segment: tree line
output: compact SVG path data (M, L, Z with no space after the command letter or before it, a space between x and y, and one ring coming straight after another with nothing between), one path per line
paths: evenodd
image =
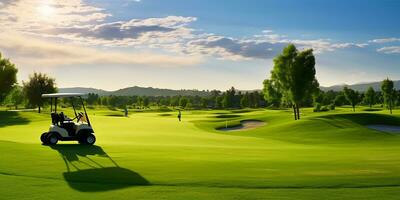
M211 91L209 96L137 96L117 96L113 95L105 96L100 96L97 94L89 93L86 100L88 105L92 106L97 105L105 106L113 108L123 108L127 107L139 109L145 109L156 106L157 107L168 107L184 109L230 109L253 108L258 108L265 107L266 103L261 92L257 91L240 92L233 87L224 92L216 90Z

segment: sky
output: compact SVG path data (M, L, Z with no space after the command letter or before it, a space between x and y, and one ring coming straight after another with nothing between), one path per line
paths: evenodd
M225 1L203 0L17 0L0 0L0 51L3 57L9 58L19 68L18 77L19 82L26 81L32 72L43 72L55 78L58 87L90 87L111 90L134 86L180 89L214 89L225 90L232 86L241 90L261 89L263 80L269 78L273 63L273 58L289 43L295 44L299 50L312 48L316 57L317 78L321 86L379 81L387 77L396 80L400 78L400 1L392 0L234 0Z

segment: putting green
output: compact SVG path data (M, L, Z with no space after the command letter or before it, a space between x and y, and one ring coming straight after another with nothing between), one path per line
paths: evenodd
M131 113L130 118L120 117L121 112L105 110L89 110L97 139L96 146L81 146L73 142L64 142L52 147L40 145L39 135L48 129L50 121L48 113L39 114L31 112L0 112L0 199L107 199L111 198L122 199L397 199L400 194L400 135L380 132L364 127L369 124L400 125L400 117L387 115L385 111L361 112L353 113L347 108L339 108L336 112L312 113L310 109L303 109L301 121L294 121L290 111L264 110L229 111L183 111L183 121L179 123L175 113ZM264 120L268 125L245 131L224 132L215 130L226 125L235 126L243 120Z

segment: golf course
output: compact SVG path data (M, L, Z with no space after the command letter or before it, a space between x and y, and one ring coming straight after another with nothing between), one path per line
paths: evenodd
M48 109L39 114L34 111L0 111L0 187L1 199L108 199L112 198L125 199L398 199L400 182L400 134L369 129L367 125L400 125L400 117L395 110L393 115L389 115L387 110L360 108L354 113L350 107L339 107L334 111L314 113L311 108L301 109L302 120L293 120L291 110L247 109L237 110L195 110L182 112L182 122L177 121L176 112L131 112L128 117L123 117L122 111L97 108L88 110L97 139L96 145L79 145L76 141L62 142L52 146L42 145L39 139L41 133L47 131L50 121ZM225 128L240 126L241 121L243 129L223 130ZM252 122L264 122L252 124L251 128L246 128L246 120Z

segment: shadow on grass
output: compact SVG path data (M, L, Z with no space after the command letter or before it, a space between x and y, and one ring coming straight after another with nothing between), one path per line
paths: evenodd
M385 125L400 125L400 118L395 116L386 114L368 113L353 113L349 114L335 114L323 116L316 117L316 119L322 119L326 121L328 121L328 120L333 123L338 119L344 119L362 125L380 124Z
M67 171L62 174L70 187L81 192L96 192L113 190L118 189L135 186L142 186L151 184L146 179L139 174L131 170L120 167L100 146L92 146L69 144L62 145L55 145L50 147L59 152L64 161L67 168Z
M215 118L224 118L222 119L229 118L237 118L241 116L241 115L226 114L223 114L215 116Z
M15 125L22 125L27 124L31 121L26 118L22 117L18 112L0 111L0 128L3 127Z

